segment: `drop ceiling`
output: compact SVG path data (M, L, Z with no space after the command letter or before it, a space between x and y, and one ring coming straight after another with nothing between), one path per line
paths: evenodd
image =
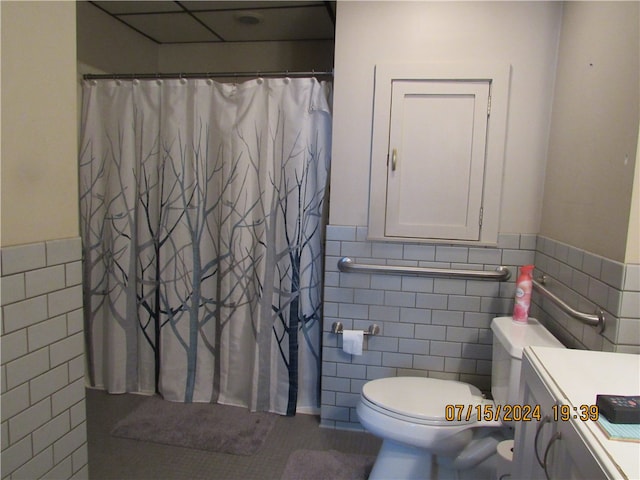
M330 40L334 39L335 13L335 2L319 1L296 2L292 1L91 1L90 3L142 35L159 44L167 44L205 42L244 42Z

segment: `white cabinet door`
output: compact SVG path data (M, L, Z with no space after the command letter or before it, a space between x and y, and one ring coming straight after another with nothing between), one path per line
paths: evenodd
M564 422L559 422L558 427L559 436L555 443L547 447L551 450L553 449L556 459L555 461L550 461L549 469L550 473L549 477L553 479L572 480L580 480L587 479L591 480L606 479L608 478L602 467L583 439L577 431L575 424L581 420L572 420Z
M548 383L543 379L537 366L533 366L527 352L522 360L521 384L523 395L522 404L539 405L543 419L539 422L516 422L514 452L511 478L522 480L540 480L544 479L555 480L594 480L610 478L598 458L589 445L593 440L585 439L579 431L580 418L570 418L566 421L562 421L553 406L568 403L553 392ZM571 404L568 411L573 412ZM573 413L570 417L577 417Z
M497 244L502 184L510 69L508 65L482 64L393 64L376 66L375 77L369 208L368 236L369 240L457 243L492 245Z
M523 359L521 375L521 385L523 393L522 405L540 406L541 421L517 422L515 428L514 457L512 467L512 478L526 480L545 479L546 477L542 463L549 444L557 432L557 422L553 421L553 407L555 400L552 394L537 374L531 364ZM558 458L556 450L550 450L547 460L549 464Z
M481 216L487 124L490 89L490 81L437 81L393 80L392 85L391 114L389 140L387 188L386 223L385 234L390 237L404 237L467 240L477 241L479 237Z

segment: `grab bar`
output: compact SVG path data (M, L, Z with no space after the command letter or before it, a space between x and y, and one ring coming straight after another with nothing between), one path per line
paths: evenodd
M603 332L605 328L605 318L603 309L598 307L595 314L584 313L574 309L553 293L543 286L546 283L547 279L546 275L542 275L538 280L533 280L533 287L545 297L550 299L566 313L585 324L599 327L599 333Z
M447 278L472 279L479 279L501 281L506 281L510 276L510 272L508 268L503 266L496 267L495 271L473 270L464 270L424 267L396 266L387 265L357 264L349 257L343 257L338 262L338 267L341 272L356 273L404 274L410 274L424 276L433 276Z

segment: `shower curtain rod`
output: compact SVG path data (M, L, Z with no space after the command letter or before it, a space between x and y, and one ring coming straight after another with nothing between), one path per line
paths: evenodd
M180 79L209 78L218 78L223 77L227 78L240 77L246 78L249 77L255 78L266 77L297 77L320 76L333 76L333 71L315 71L272 71L262 72L258 71L254 72L220 72L198 73L159 73L151 74L147 73L135 74L84 74L82 78L86 80L109 79L119 80L126 79Z

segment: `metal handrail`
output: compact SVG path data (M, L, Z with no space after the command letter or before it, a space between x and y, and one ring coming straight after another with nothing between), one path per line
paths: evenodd
M421 267L362 264L355 263L350 257L343 257L338 262L338 267L341 272L358 273L402 274L406 274L448 278L506 281L510 276L509 268L502 266L497 267L494 271L476 270L467 270Z
M585 324L598 327L601 334L605 328L605 321L604 310L598 307L595 314L589 314L576 310L561 299L549 290L543 286L547 280L547 276L543 275L537 280L533 280L534 289L538 291L545 297L550 299L566 313Z

